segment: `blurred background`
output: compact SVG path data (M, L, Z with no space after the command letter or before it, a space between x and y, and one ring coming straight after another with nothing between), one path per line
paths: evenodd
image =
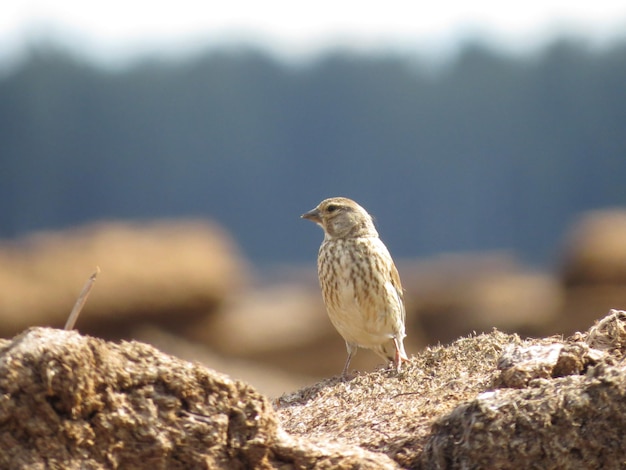
M0 12L0 334L7 338L32 325L62 326L85 280L98 265L102 271L76 328L82 332L110 339L137 339L243 379L273 397L342 370L346 348L325 315L317 283L315 262L323 231L298 217L326 197L342 195L355 199L376 217L379 232L398 263L406 291L409 353L471 333L499 329L524 335L568 334L585 329L610 309L626 306L626 3L603 0L578 4L548 0L520 5L451 1L425 6L394 0L379 4L319 1L309 8L283 1L178 2L112 1L95 5L89 2L4 0ZM380 363L371 352L361 351L352 364L369 370Z

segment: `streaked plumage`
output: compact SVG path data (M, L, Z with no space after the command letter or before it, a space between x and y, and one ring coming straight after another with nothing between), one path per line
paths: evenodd
M301 216L323 227L325 236L318 253L318 274L323 297L330 320L346 342L348 356L342 375L346 375L352 358L358 347L370 349L386 360L393 361L399 372L403 361L408 361L403 344L405 333L405 308L399 275L388 250L379 237L371 217L360 205L348 198L334 197L323 201L314 209Z

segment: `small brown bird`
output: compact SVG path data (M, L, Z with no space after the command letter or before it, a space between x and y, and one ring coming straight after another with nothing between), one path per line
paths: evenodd
M351 199L339 197L323 200L317 207L301 216L318 224L323 228L325 236L318 253L318 275L325 305L331 322L346 342L348 357L341 376L346 377L350 362L358 347L370 349L386 360L393 361L398 372L401 368L401 363L408 360L403 343L405 332L405 311L402 288L398 272L388 250L380 239L372 218L367 211Z

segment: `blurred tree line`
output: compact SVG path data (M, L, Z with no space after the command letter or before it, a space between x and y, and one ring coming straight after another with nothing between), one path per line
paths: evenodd
M595 51L578 42L561 40L530 57L511 57L477 44L467 44L456 59L436 70L408 56L367 56L344 53L330 54L306 64L288 65L256 50L215 51L184 61L145 61L121 70L99 68L59 51L34 52L19 66L0 77L0 236L13 237L36 229L61 227L98 219L194 216L211 217L225 225L257 264L314 260L322 232L299 220L299 215L327 196L343 195L355 198L376 216L381 234L395 256L424 256L435 252L511 248L534 263L550 260L566 227L582 210L626 203L626 43Z

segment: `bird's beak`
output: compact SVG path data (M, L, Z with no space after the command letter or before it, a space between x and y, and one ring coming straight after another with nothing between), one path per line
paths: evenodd
M316 223L321 223L320 213L317 207L301 215L301 218L310 220Z

